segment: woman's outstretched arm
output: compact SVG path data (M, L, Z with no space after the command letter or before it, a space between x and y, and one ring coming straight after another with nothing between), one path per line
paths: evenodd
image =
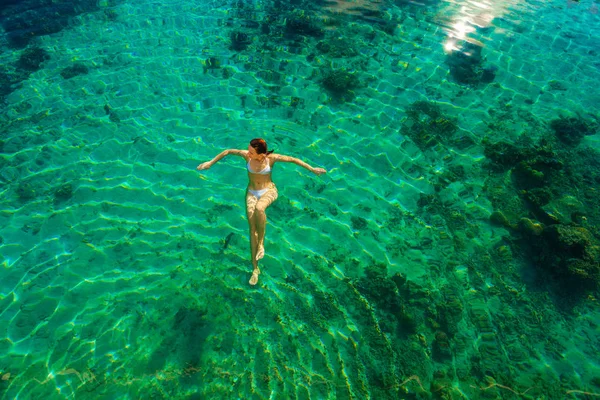
M229 149L225 150L220 153L210 161L202 163L203 164L198 165L197 170L203 170L208 169L221 159L228 155L237 155L246 158L247 152L247 150Z
M293 157L278 154L273 156L277 157L275 159L275 161L288 162L290 162L298 165L316 174L317 175L321 175L326 173L327 171L325 169L321 168L317 168L313 167L301 160Z

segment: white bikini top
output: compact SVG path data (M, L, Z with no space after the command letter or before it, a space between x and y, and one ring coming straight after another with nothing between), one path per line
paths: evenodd
M252 171L250 165L250 161L248 161L247 168L250 173L255 174L265 175L270 173L271 172L271 168L269 163L267 160L267 166L262 170L258 172Z

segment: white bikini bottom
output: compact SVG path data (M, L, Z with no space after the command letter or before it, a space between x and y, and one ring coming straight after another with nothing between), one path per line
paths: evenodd
M252 194L258 198L256 199L260 199L270 188L263 188L265 189L257 190L248 189L248 192Z

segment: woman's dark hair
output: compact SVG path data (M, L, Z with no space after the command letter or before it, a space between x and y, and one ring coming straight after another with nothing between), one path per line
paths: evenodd
M254 148L256 150L257 154L264 154L268 155L274 152L274 151L275 150L267 151L267 144L265 140L261 138L255 138L250 141L250 146Z

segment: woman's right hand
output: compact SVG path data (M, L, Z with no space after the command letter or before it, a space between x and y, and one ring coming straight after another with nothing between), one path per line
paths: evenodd
M197 170L205 170L210 168L210 162L205 162L197 166Z

